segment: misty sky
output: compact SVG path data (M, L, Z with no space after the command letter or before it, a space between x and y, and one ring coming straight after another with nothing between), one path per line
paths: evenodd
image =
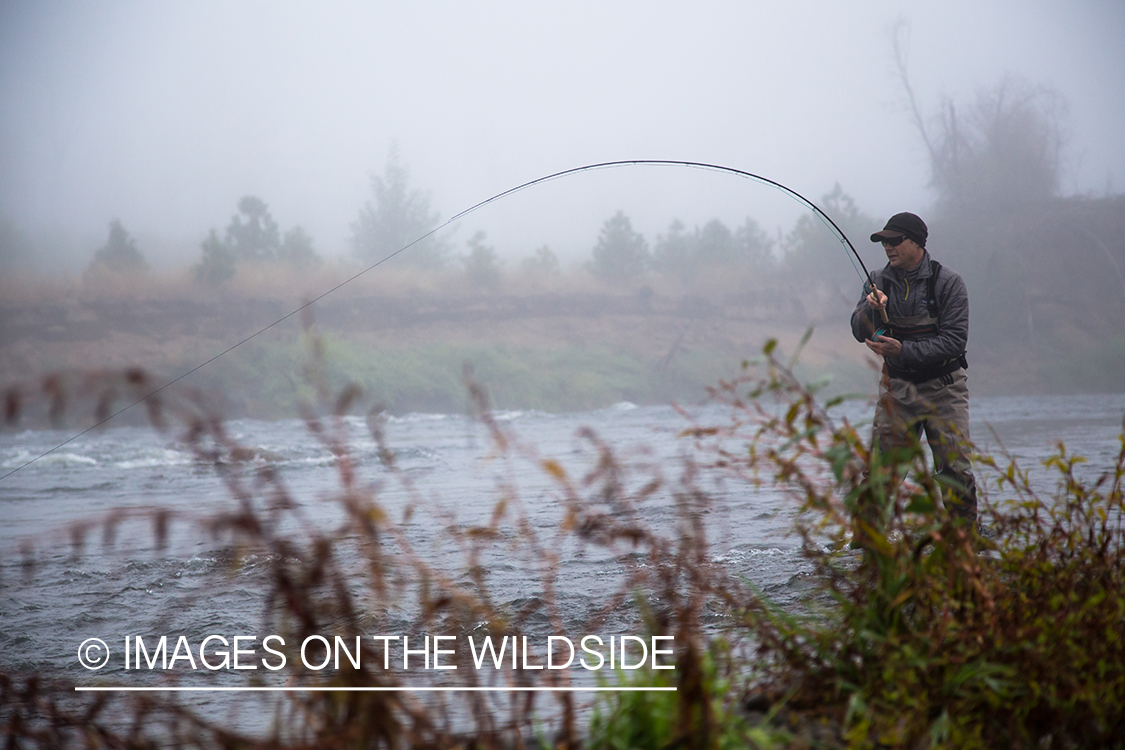
M106 236L108 222L117 216L157 265L194 263L207 230L226 227L241 195L264 198L283 230L301 224L324 256L347 253L351 222L370 195L369 173L381 171L395 142L416 186L427 189L443 218L523 181L591 162L638 158L706 161L761 173L817 200L838 181L865 212L881 218L903 209L923 212L930 203L926 155L910 118L893 65L889 29L900 18L909 24L909 69L920 103L932 113L943 95L962 103L1010 73L1061 92L1068 103L1063 193L1125 192L1125 4L1119 0L894 2L491 2L0 2L0 216L43 249L33 263L80 272ZM691 226L717 216L733 226L752 215L771 231L787 228L800 208L759 185L715 174L633 169L563 180L468 218L450 238L461 243L480 228L503 255L522 257L544 242L565 257L589 252L603 219L622 208L651 240L675 217Z

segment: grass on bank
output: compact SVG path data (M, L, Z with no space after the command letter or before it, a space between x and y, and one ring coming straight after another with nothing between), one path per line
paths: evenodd
M271 573L262 596L268 618L283 633L356 632L373 616L365 601L418 601L417 633L433 625L516 635L528 617L546 618L555 634L565 634L555 596L560 540L569 536L627 561L629 572L620 587L603 593L607 610L639 600L650 632L676 635L676 670L634 675L635 684L668 678L677 693L609 695L585 726L566 693L547 699L555 716L546 733L534 701L514 701L502 712L475 695L464 698L470 725L452 729L444 708L397 693L334 694L292 697L265 745L280 747L509 747L538 742L567 747L779 747L1026 748L1116 747L1125 735L1125 575L1122 480L1125 476L1125 439L1114 467L1090 481L1079 476L1080 459L1060 448L1046 463L1058 483L1044 495L1024 468L1001 458L978 455L983 512L997 536L983 541L943 511L941 490L918 444L884 456L797 378L770 342L761 362L711 392L731 413L721 424L686 424L683 439L695 446L678 476L629 483L612 447L587 430L582 436L600 455L593 472L577 477L555 458L538 456L491 418L483 388L470 383L468 398L491 433L497 457L532 463L551 478L566 522L548 535L527 524L518 491L501 481L492 520L479 528L446 528L464 555L438 566L419 555L380 503L378 487L359 482L342 420L360 391L352 387L335 394L322 360L310 369L311 397L302 409L308 426L337 456L338 503L350 521L343 529L318 530L271 466L229 462L238 447L204 401L168 398L149 407L153 422L178 427L201 461L215 462L234 501L230 515L200 520L200 529L225 541L235 558L263 551ZM253 747L264 742L209 723L169 700L75 699L47 676L4 675L0 683L0 720L11 742L47 746L84 742L92 746L143 745L173 734L190 747ZM818 587L804 606L782 611L735 571L712 561L702 519L716 501L702 489L716 473L767 483L790 491ZM506 612L480 559L497 543L539 583L540 595L520 612ZM650 529L638 519L637 506L658 492L676 500L673 528ZM889 519L883 528L864 528L868 543L861 553L846 550L863 510L874 505ZM431 507L385 448L389 471L412 492L414 514ZM145 374L135 370L110 383L119 395L145 390ZM348 685L384 685L385 676L365 668L340 676ZM363 552L360 570L345 567L336 548L345 541ZM123 710L135 720L126 736L109 720ZM122 521L110 517L74 530L81 535ZM151 513L166 525L193 523L157 509ZM317 676L294 672L284 678L315 685Z
M340 390L353 383L363 389L366 404L375 404L393 414L412 412L467 413L474 408L466 393L463 379L466 364L471 366L474 380L484 385L492 408L515 410L531 409L554 413L589 411L624 401L642 404L695 403L705 398L709 385L737 375L726 350L698 347L658 361L643 353L604 345L562 345L551 348L437 342L401 347L374 347L334 337L320 338L329 388ZM192 378L225 396L227 414L263 418L289 418L316 395L306 376L308 342L250 342ZM871 371L863 364L834 361L816 367L798 366L801 377L825 381L832 393L859 391L869 384Z
M337 390L354 383L364 389L365 401L399 415L407 412L464 413L472 411L463 380L465 365L470 364L476 381L486 385L491 406L500 409L530 409L556 413L594 410L619 402L660 403L700 400L708 385L732 373L728 355L722 351L701 349L687 352L666 363L654 362L643 354L604 345L565 345L553 348L517 348L503 345L435 343L412 346L375 348L335 338L323 339L328 381ZM229 413L268 418L290 417L315 395L303 374L307 357L307 346L301 342L260 344L252 341L231 356L218 361L195 379L224 393Z

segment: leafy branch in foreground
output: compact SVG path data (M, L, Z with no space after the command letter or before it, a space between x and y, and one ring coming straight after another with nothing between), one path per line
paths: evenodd
M979 453L974 457L989 477L995 500L989 509L995 541L984 539L943 510L941 490L917 441L901 450L879 454L844 420L835 424L813 390L800 384L768 343L758 374L720 386L715 395L728 403L736 416L720 431L697 429L696 438L712 440L713 467L788 488L799 504L797 527L823 589L803 611L744 620L751 638L759 642L760 680L752 695L769 697L809 720L830 716L847 747L1110 747L1125 734L1125 546L1122 478L1125 474L1125 435L1114 466L1090 483L1079 478L1074 469L1081 461L1062 446L1042 464L1059 476L1054 494L1044 495L1012 458L1003 463ZM863 539L863 552L847 551L847 540ZM876 507L882 523L872 523L870 509Z

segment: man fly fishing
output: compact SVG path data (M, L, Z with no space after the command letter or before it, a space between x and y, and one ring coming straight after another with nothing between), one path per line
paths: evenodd
M961 277L931 258L925 246L929 230L921 218L909 212L893 215L882 230L871 235L871 242L881 242L889 261L883 269L870 273L869 284L851 316L854 337L883 359L884 365L874 423L874 438L882 452L904 444L911 436L920 437L923 429L932 452L936 475L952 480L943 486L944 505L954 518L963 519L970 528L975 528L977 509L976 484L965 446L969 438L969 400L965 367L969 312L966 287Z

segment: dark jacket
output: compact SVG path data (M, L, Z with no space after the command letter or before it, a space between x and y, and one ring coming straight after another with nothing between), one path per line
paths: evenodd
M969 312L966 286L959 275L942 266L939 271L935 286L938 329L936 335L918 340L902 340L901 356L885 358L892 371L919 372L940 366L966 354ZM931 259L927 250L920 263L911 271L906 272L887 266L871 274L871 279L888 298L887 310L889 317L902 319L925 315L928 310L926 295L931 269ZM853 334L858 341L863 341L872 335L872 308L867 304L865 291L854 311L851 320ZM876 310L875 325L882 326L882 319Z

